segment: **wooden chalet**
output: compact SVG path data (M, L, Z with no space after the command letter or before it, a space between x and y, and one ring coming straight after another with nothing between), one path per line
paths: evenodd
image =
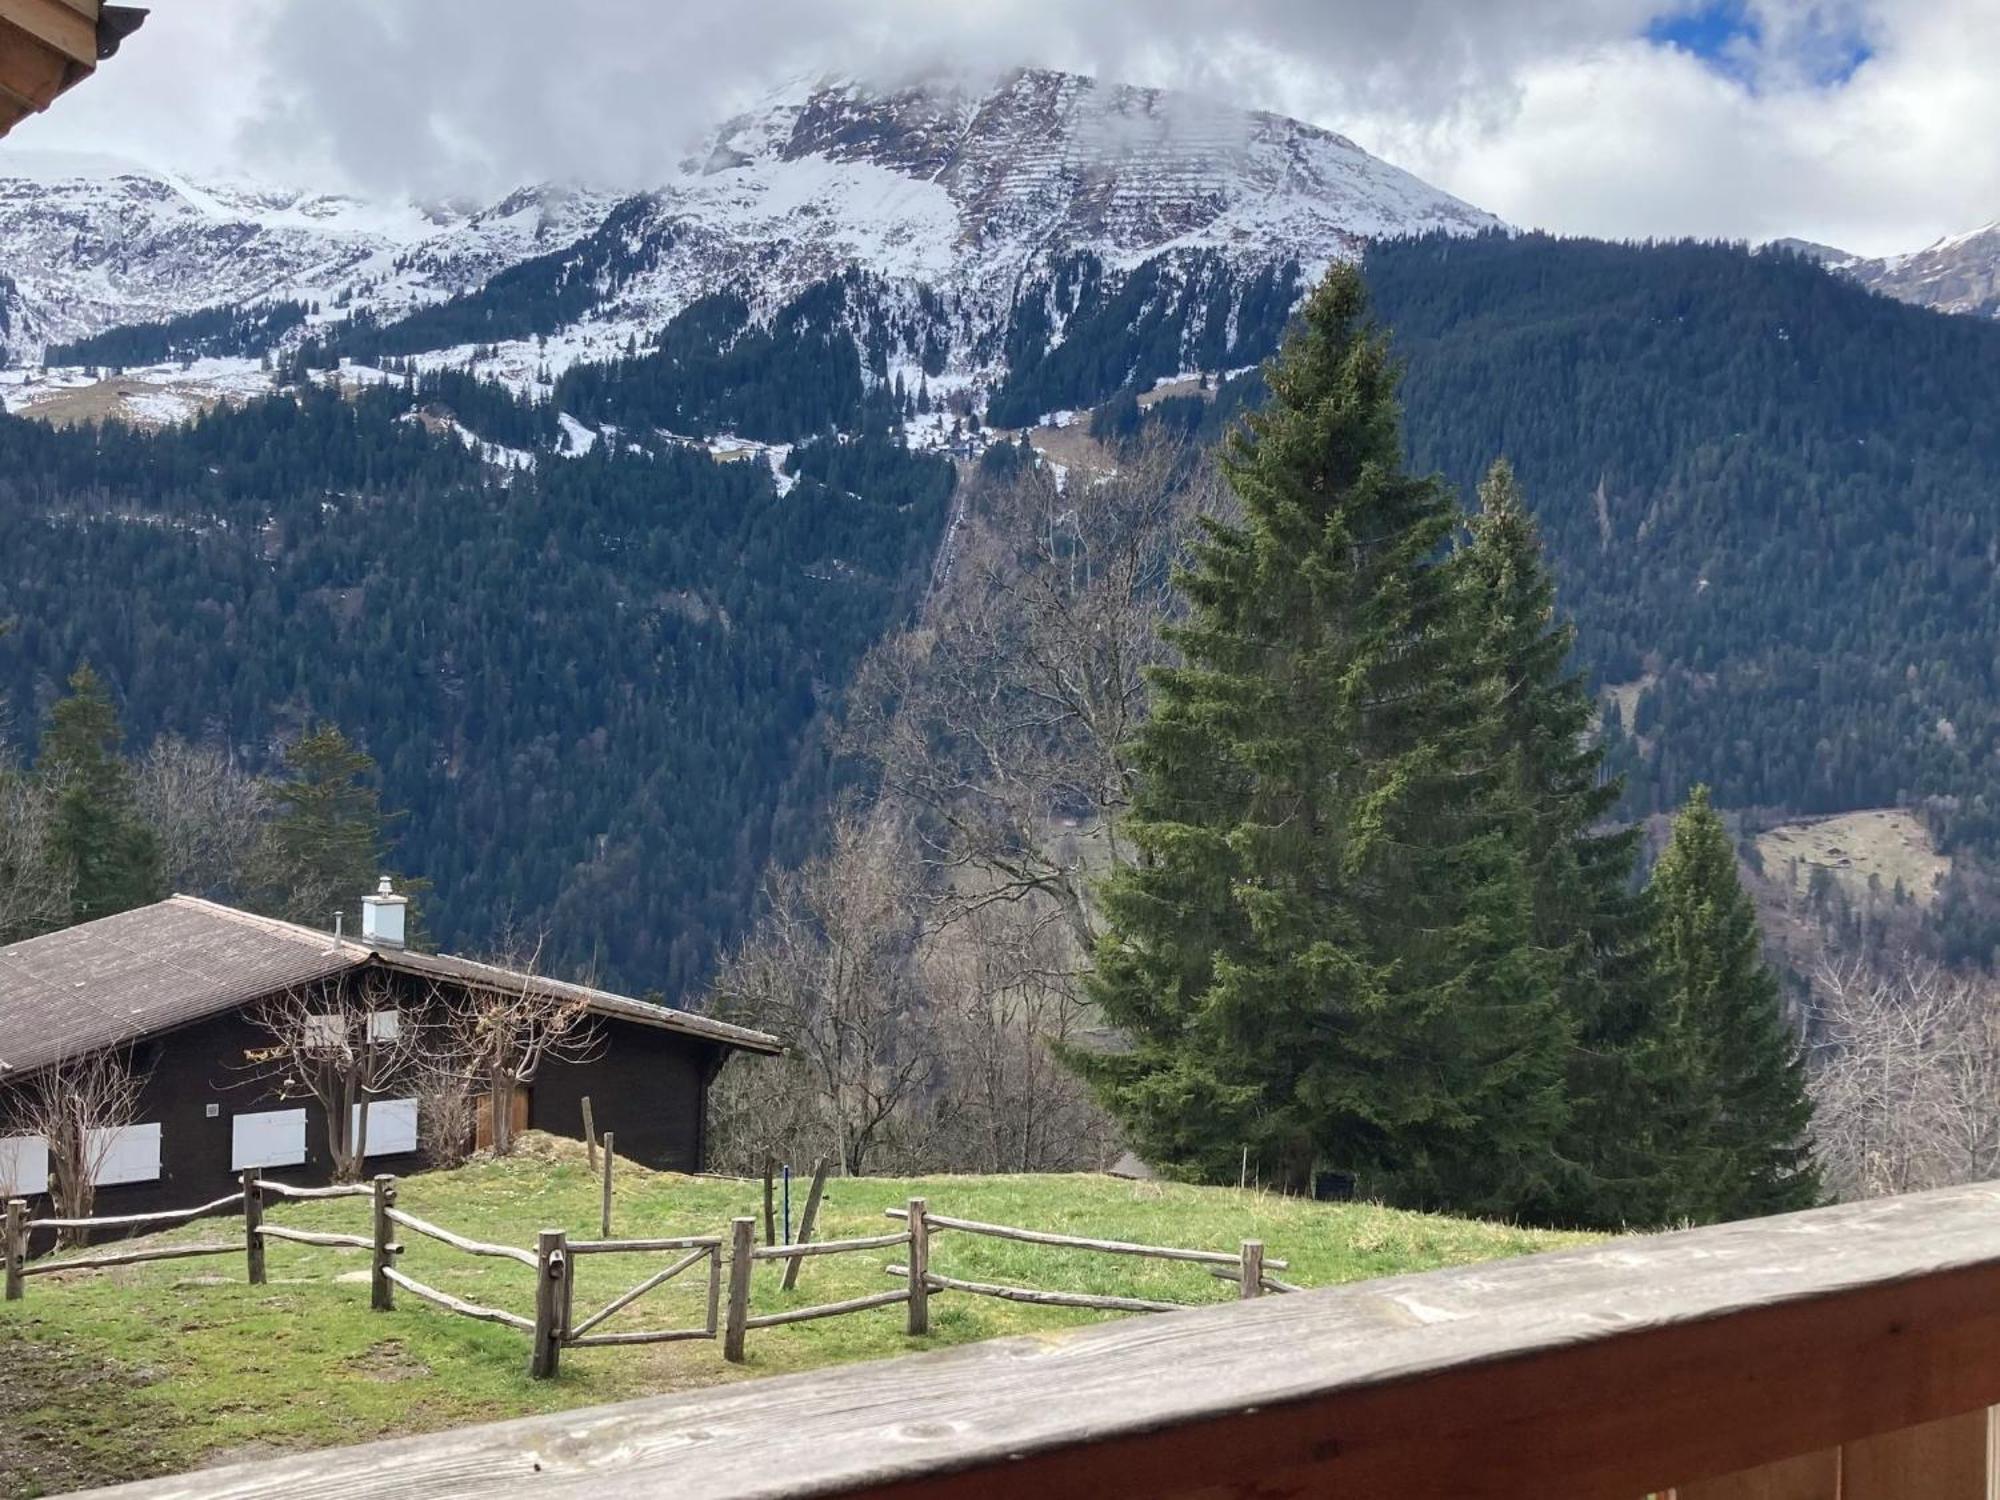
M45 110L60 95L92 74L99 63L113 55L125 37L138 28L148 13L144 9L92 0L0 0L0 137L26 116Z
M48 1145L6 1120L7 1096L38 1070L112 1051L143 1081L136 1120L119 1130L97 1169L97 1213L124 1214L205 1201L229 1192L242 1168L256 1166L272 1179L310 1185L330 1179L331 1157L325 1111L253 1061L273 1040L258 1018L267 1000L364 977L389 1004L370 1024L423 1025L465 993L541 996L585 1008L591 1046L545 1061L513 1099L512 1124L575 1137L583 1134L583 1099L591 1098L595 1128L615 1132L618 1152L658 1169L700 1171L706 1160L706 1090L732 1052L775 1054L783 1049L773 1037L665 1006L461 958L412 952L402 946L402 898L385 890L367 898L359 941L183 896L0 949L0 1186L29 1199L47 1191ZM366 1164L370 1171L408 1172L420 1161L418 1099L393 1084L369 1103Z

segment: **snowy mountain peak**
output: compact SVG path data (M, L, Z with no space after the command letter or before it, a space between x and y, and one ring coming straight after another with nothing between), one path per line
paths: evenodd
M235 182L200 182L115 162L19 164L0 153L0 343L16 366L38 361L48 347L134 323L263 301L300 301L314 310L286 336L298 338L364 314L370 326L389 326L453 300L484 297L493 278L517 266L562 307L560 322L526 331L504 318L433 316L426 325L441 341L494 325L488 374L521 383L649 341L676 313L707 293L730 290L766 316L811 284L857 269L881 289L871 295L904 300L934 293L952 307L954 360L989 359L1026 279L1067 256L1092 255L1119 278L1152 259L1217 259L1240 272L1295 262L1309 279L1332 261L1353 258L1371 236L1495 227L1499 220L1378 159L1334 131L1187 95L1021 68L873 87L846 79L798 79L720 126L686 160L681 171L640 194L526 185L485 207L368 200ZM398 333L397 349L464 364L474 346L442 345ZM520 305L518 276L504 294Z

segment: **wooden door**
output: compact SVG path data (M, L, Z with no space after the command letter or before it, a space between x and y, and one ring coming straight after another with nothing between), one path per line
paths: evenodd
M475 1150L488 1150L493 1146L492 1114L492 1095L488 1092L480 1095L476 1103ZM512 1135L516 1138L529 1127L530 1102L530 1089L524 1085L515 1085L511 1101L510 1118Z

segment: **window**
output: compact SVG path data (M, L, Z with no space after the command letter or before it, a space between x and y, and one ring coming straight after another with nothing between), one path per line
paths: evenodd
M0 1137L0 1198L30 1196L46 1192L48 1183L48 1146L45 1138L38 1135Z
M368 1107L366 1155L370 1157L414 1152L417 1148L418 1105L415 1099L388 1100L372 1100ZM360 1129L360 1105L353 1106L353 1131Z
M232 1123L232 1168L238 1170L248 1167L270 1168L300 1165L306 1161L305 1131L306 1111L301 1108L236 1115Z
M305 1018L304 1041L307 1047L338 1047L344 1044L346 1037L346 1027L344 1017L337 1013L309 1015Z
M400 1038L400 1012L394 1009L370 1012L367 1035L371 1041L393 1042Z
M97 1186L159 1181L161 1174L161 1126L157 1123L127 1126L119 1129L95 1129L89 1132L89 1154L99 1161L92 1182Z

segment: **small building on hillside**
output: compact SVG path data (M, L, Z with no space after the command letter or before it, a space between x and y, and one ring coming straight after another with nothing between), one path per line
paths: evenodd
M617 1153L662 1170L700 1171L707 1155L706 1090L733 1052L777 1054L782 1046L768 1035L665 1006L463 958L415 953L403 947L403 902L385 883L365 904L360 941L183 896L0 949L0 1194L34 1198L47 1191L52 1156L27 1104L42 1081L105 1060L137 1091L115 1128L98 1131L90 1151L98 1215L190 1206L225 1195L246 1166L297 1185L327 1182L340 1144L371 1173L412 1170L439 1120L458 1137L492 1130L488 1079L469 1078L455 1107L432 1103L442 1047L491 1015L520 1028L529 1045L557 1019L569 1028L563 1046L544 1045L523 1084L513 1087L507 1125L581 1138L587 1097L598 1132L615 1132ZM304 1078L346 1033L359 1036L358 1049L391 1060L345 1094ZM355 1096L368 1099L340 1143L333 1140L325 1100Z

